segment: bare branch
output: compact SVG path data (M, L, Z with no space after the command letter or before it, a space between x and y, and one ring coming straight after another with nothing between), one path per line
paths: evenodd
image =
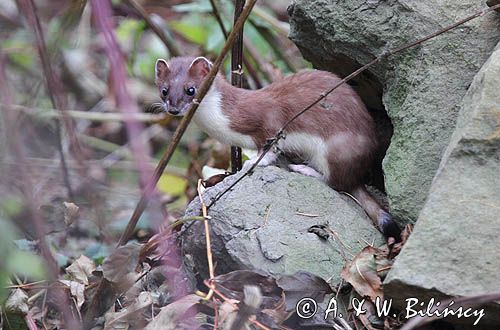
M241 88L243 79L243 27L238 33L235 41L232 48L231 57L231 84L236 87ZM242 149L237 146L231 146L231 169L232 173L236 173L237 171L241 170L242 166ZM245 5L245 0L236 0L235 5L234 19L234 23L236 23Z

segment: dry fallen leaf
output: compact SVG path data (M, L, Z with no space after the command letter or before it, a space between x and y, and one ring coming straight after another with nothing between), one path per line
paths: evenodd
M213 175L206 180L205 179L202 183L204 188L205 187L206 188L214 186L220 182L221 182L229 175L227 174L215 174L217 175Z
M326 294L334 293L333 291L327 282L323 279L311 273L303 271L300 271L292 275L284 275L277 279L277 283L280 288L282 288L285 294L285 307L288 312L294 310L297 303L301 299L305 297L313 298L315 301L322 302Z
M69 226L74 223L74 221L78 218L79 208L76 204L69 202L63 202L64 208L64 221L67 226Z
M254 285L260 288L264 296L276 296L278 301L281 296L282 290L277 286L276 281L272 276L255 271L245 270L238 270L223 274L215 277L214 281L218 289L225 295L230 298L239 300L243 300L243 291L245 285Z
M5 309L7 312L25 315L29 312L28 301L28 296L23 289L16 289L11 292L5 304Z
M411 224L407 224L403 230L401 234L401 242L396 243L392 248L389 255L389 259L393 259L399 254L409 238L413 230L413 226Z
M71 296L72 296L76 299L78 308L80 310L85 300L84 296L85 286L83 283L75 282L77 281L60 280L61 283L67 286L70 290Z
M135 275L131 277L133 277L138 274L135 271L138 264L140 250L141 246L138 244L132 243L120 247L115 250L110 256L106 258L102 266L103 271L103 275L105 279L113 283L119 283L123 281L130 274Z
M176 330L180 328L179 323L182 321L187 321L185 317L186 313L197 304L199 303L200 297L196 295L192 294L183 297L176 301L160 309L160 313L145 327L145 330L154 330L158 329L167 330Z
M88 278L96 268L94 262L89 258L84 255L82 255L69 266L66 268L66 272L76 281L83 284L88 285L89 283Z
M132 328L138 328L134 325L143 318L138 317L138 315L142 310L149 306L153 303L153 298L149 292L143 291L139 295L132 304L124 308L118 312L114 312L110 311L105 314L105 319L104 330L108 330L129 329L133 324Z
M377 297L383 298L383 293L381 288L382 282L377 272L376 254L380 251L372 246L367 246L350 262L345 265L341 274L342 278L351 284L356 292L362 297L368 297L373 303Z

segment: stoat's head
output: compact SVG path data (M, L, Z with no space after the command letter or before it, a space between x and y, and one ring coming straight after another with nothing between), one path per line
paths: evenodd
M212 63L204 57L177 57L171 59L168 63L163 59L158 59L156 63L155 72L155 82L159 89L160 96L163 102L163 110L171 114L180 116L185 115L189 108L190 104L193 100L201 83L212 67Z

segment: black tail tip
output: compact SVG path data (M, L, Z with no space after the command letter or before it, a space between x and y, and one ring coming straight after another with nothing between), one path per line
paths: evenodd
M395 239L396 243L401 242L401 230L397 224L392 218L392 217L389 213L384 211L379 217L378 219L378 223L379 227L386 239L390 239L388 238L392 237Z

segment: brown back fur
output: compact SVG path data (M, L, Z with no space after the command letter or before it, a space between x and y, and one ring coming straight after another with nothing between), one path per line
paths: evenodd
M335 189L349 190L361 183L372 163L377 147L374 122L360 98L350 86L343 84L324 99L293 121L287 128L287 132L303 132L323 138L328 143L328 160L331 174L329 182ZM305 71L285 78L262 89L254 91L238 89L230 85L222 78L216 79L216 87L222 92L224 113L230 118L231 128L243 134L251 135L259 149L263 147L267 139L273 137L286 122L298 112L313 103L325 89L338 83L341 79L333 74L322 71Z

